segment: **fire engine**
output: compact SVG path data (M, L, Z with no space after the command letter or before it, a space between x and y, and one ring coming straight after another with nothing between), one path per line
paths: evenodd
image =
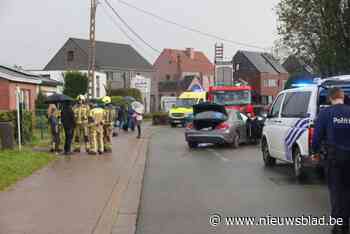
M254 111L257 107L257 97L252 87L244 83L236 82L220 82L214 84L209 87L208 96L209 101L217 104L224 105L226 109L231 109L238 110L244 113L248 113L249 112L254 114Z

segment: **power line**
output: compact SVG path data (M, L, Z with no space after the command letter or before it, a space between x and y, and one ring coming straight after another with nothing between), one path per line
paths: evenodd
M107 12L107 8L102 3L103 9L103 11L105 15L109 17L109 18L112 22L123 34L128 40L138 47L138 48L143 49L143 47L130 36L127 32L116 20L112 15Z
M247 47L252 48L266 50L265 48L250 44L240 42L214 35L214 34L202 31L193 27L190 27L165 18L148 11L147 11L129 3L122 0L117 0L118 2L143 13L147 15L151 16L159 20L176 26L186 30L200 34L203 36L209 37L214 39L233 44Z
M119 19L134 35L146 45L154 51L158 53L161 53L161 51L155 48L146 41L131 27L118 13L109 2L108 0L104 0L107 5Z

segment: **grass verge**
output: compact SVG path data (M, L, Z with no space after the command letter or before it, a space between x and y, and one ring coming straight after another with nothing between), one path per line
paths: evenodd
M20 180L21 179L31 175L35 171L47 165L47 164L55 159L55 156L48 153L36 152L26 149L22 151L15 151L17 150L9 151L0 151L0 191L1 191Z

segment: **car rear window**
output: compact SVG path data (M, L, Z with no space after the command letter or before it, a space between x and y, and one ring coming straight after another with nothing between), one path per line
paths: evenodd
M228 116L220 112L210 111L205 111L207 112L202 112L195 115L194 118L194 119L198 120L205 119L216 119L226 121L228 117Z
M329 89L324 88L320 88L319 97L319 104L320 108L322 108L326 107L330 105L330 103L328 99L328 91ZM346 86L342 87L338 87L341 88L343 90L346 96L345 99L345 104L346 104L350 105L350 86Z
M283 105L282 112L282 117L285 118L303 118L307 117L307 113L310 99L311 95L311 92L293 92L291 93L286 93L286 94Z

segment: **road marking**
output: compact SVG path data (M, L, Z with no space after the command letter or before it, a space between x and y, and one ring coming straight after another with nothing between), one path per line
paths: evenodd
M231 161L230 160L224 157L219 153L212 149L207 149L208 151L212 153L216 156L221 160L225 162Z

